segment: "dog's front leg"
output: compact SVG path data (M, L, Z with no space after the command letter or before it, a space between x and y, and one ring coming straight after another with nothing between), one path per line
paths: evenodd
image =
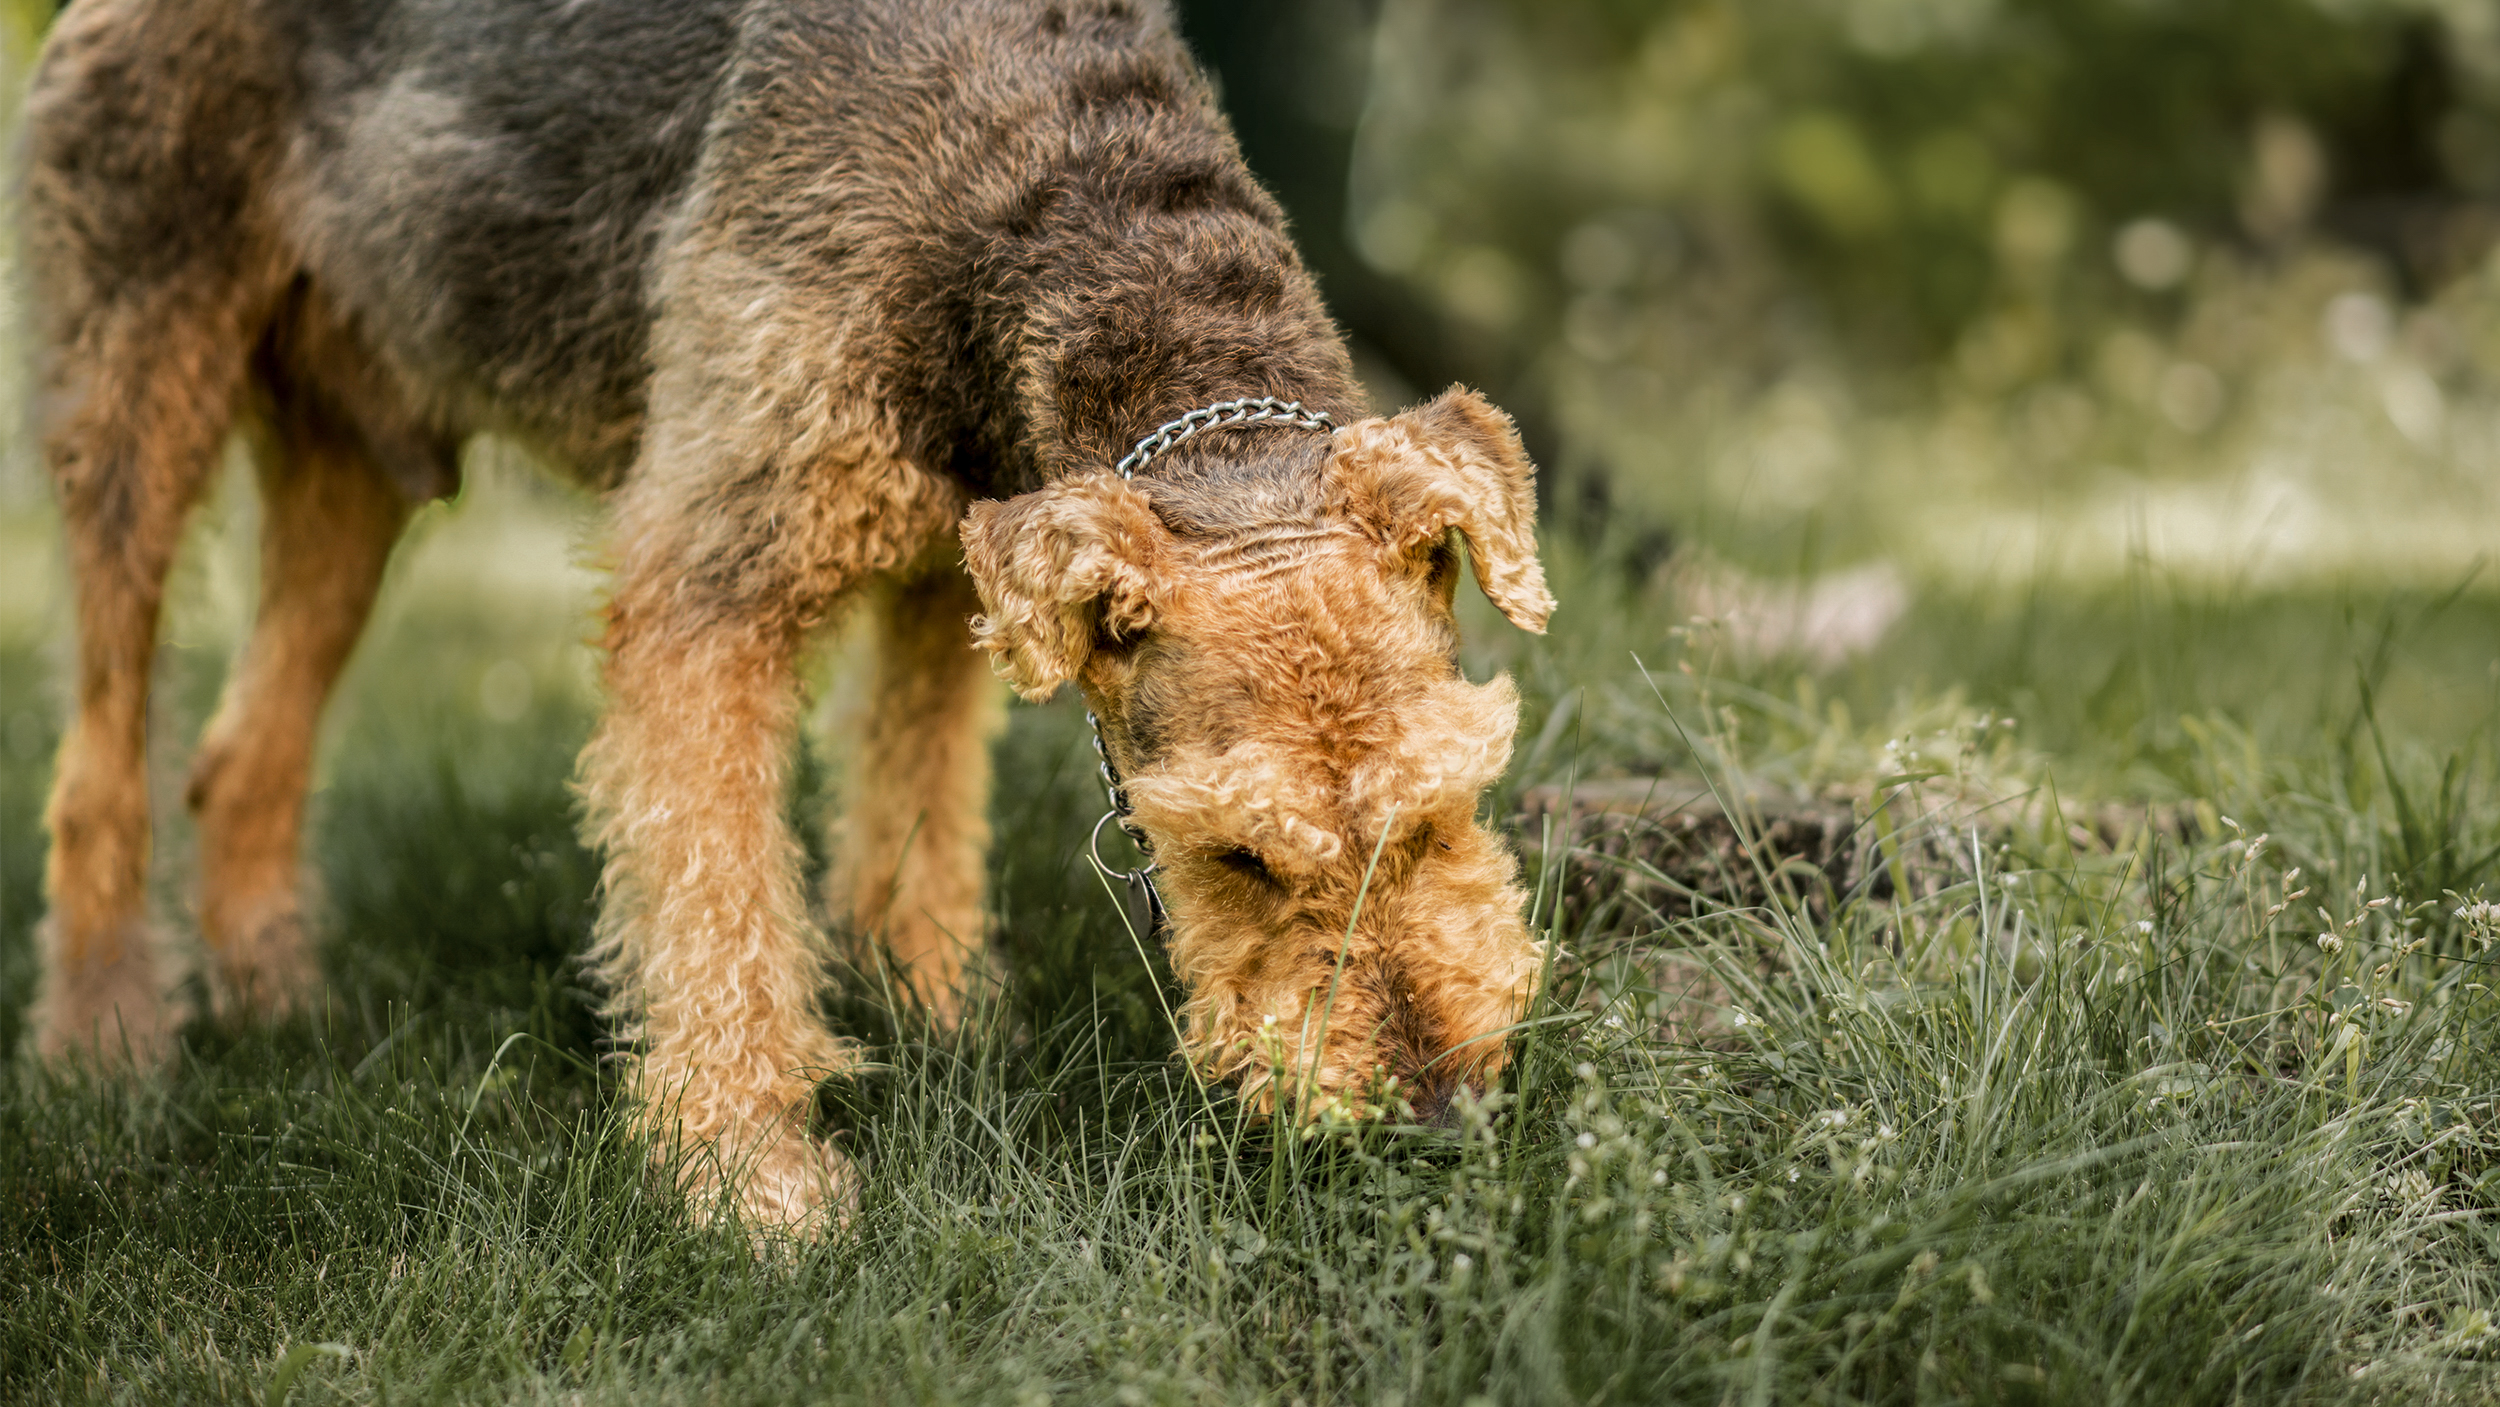
M790 591L724 590L718 563L687 559L684 535L630 530L609 614L608 711L582 760L592 838L607 856L596 961L612 992L612 1014L636 1049L635 1098L658 1159L674 1158L697 1215L710 1215L727 1189L750 1226L803 1228L828 1212L839 1221L856 1201L855 1179L846 1159L806 1131L816 1082L856 1062L852 1047L826 1030L817 1008L825 955L823 937L808 920L799 847L784 819L784 786L800 701L793 661L809 622L792 614Z
M898 975L939 1026L952 1026L961 1016L967 968L986 944L983 904L984 857L988 846L989 742L1002 720L1002 694L981 654L970 646L967 622L981 607L970 580L947 563L904 580L869 604L878 648L871 699L849 780L838 864L829 876L828 907L865 945L889 951L902 969Z

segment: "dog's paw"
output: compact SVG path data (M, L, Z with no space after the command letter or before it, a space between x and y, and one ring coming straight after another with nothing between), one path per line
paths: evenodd
M212 928L209 936L214 958L213 1008L220 1017L253 1020L280 1020L302 1008L319 983L319 971L307 929L292 895L239 909Z
M38 947L44 958L40 990L29 1016L29 1043L34 1054L44 1061L151 1070L165 1063L186 1011L170 997L160 958L162 939L144 920L130 920L105 933L68 938L57 916L46 919L38 931Z
M838 1234L847 1227L858 1208L861 1176L853 1162L838 1149L801 1131L793 1118L747 1134L725 1133L683 1164L679 1180L697 1221L714 1224L733 1217L760 1245L780 1239L811 1239Z
M846 1230L859 1207L861 1175L851 1159L831 1145L800 1133L779 1139L754 1162L739 1195L740 1216L750 1231L762 1235L787 1234L810 1238Z

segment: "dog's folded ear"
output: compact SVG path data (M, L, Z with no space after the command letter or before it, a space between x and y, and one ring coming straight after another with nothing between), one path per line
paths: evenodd
M1130 637L1152 626L1158 605L1153 587L1166 533L1143 495L1111 473L1075 476L1010 500L976 502L960 528L966 563L986 611L972 622L975 643L995 656L994 667L1023 696L1038 702L1081 671L1099 636Z
M1339 431L1328 471L1329 507L1371 527L1394 553L1425 553L1454 527L1465 536L1481 589L1503 614L1523 629L1541 632L1554 606L1536 552L1534 470L1509 417L1470 389L1455 385L1434 400L1391 418L1365 420Z

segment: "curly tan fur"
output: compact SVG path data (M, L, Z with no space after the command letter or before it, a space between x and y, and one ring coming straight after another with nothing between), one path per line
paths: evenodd
M624 0L550 8L533 0L81 0L54 28L30 93L25 220L43 375L39 416L78 584L77 710L54 781L37 1050L156 1057L177 1024L146 911L145 710L161 590L183 522L235 424L254 426L267 519L261 615L193 769L212 994L232 1011L282 1014L317 981L294 874L315 727L412 503L458 488L460 445L483 431L516 438L609 499L606 711L579 766L587 832L606 858L593 963L630 1050L639 1118L702 1209L724 1203L758 1226L815 1227L856 1207L856 1170L810 1130L815 1082L858 1061L818 1004L836 936L893 954L909 993L945 1022L986 939L981 860L998 673L1033 698L1073 681L1088 693L1164 866L1192 1056L1269 1106L1436 1109L1462 1084L1490 1079L1538 969L1509 855L1473 813L1510 753L1515 695L1459 676L1451 602L1464 544L1493 603L1531 630L1551 609L1534 556L1532 471L1502 414L1462 389L1396 418L1365 420L1343 342L1160 5L1132 0ZM872 611L879 652L836 865L817 922L783 810L808 643L853 606ZM1274 426L1202 434L1124 484L1108 468L1143 432L1199 405L1258 395L1297 399L1346 425L1333 438Z
M1211 1075L1240 1081L1255 1101L1440 1113L1457 1087L1489 1080L1503 1065L1502 1029L1517 1019L1541 968L1542 948L1525 933L1512 855L1475 820L1478 797L1507 767L1518 703L1507 679L1475 685L1457 676L1452 528L1466 536L1485 592L1521 625L1540 629L1552 607L1534 551L1532 471L1506 419L1471 392L1455 391L1411 413L1349 425L1302 472L1263 477L1258 508L1219 531L1172 531L1163 514L1188 520L1193 485L1081 475L1005 504L977 504L964 525L965 554L986 606L973 635L1021 692L1039 697L1069 678L1081 679L1163 871L1175 971L1188 987L1186 1038Z

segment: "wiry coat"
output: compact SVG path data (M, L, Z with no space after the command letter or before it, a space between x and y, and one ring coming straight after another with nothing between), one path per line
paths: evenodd
M261 618L194 770L204 837L200 913L222 1001L283 1010L312 977L293 876L310 735L411 503L456 487L460 444L488 430L522 441L612 499L607 712L581 764L591 830L609 866L596 957L634 1037L646 1106L763 1220L794 1221L848 1188L841 1161L803 1131L809 1085L849 1059L815 1009L822 950L779 803L799 704L794 658L812 631L855 600L876 612L881 660L832 903L837 920L891 950L924 1000L951 1015L980 932L988 738L997 714L972 638L1028 693L1085 684L1164 859L1197 1054L1225 1073L1290 1072L1324 1100L1366 1098L1391 1073L1438 1098L1489 1068L1535 973L1507 854L1473 822L1474 798L1506 762L1515 703L1456 677L1448 529L1464 532L1489 595L1523 626L1543 623L1527 465L1506 420L1466 392L1392 421L1365 421L1340 338L1161 8L1119 0L668 0L79 0L56 25L30 92L26 233L43 367L42 425L78 580L80 708L56 777L39 1046L56 1052L161 1040L168 1018L145 912L144 698L166 564L229 427L253 428L268 516ZM1195 406L1268 394L1331 413L1344 431L1222 430L1175 449L1132 486L1107 471L1141 433Z

